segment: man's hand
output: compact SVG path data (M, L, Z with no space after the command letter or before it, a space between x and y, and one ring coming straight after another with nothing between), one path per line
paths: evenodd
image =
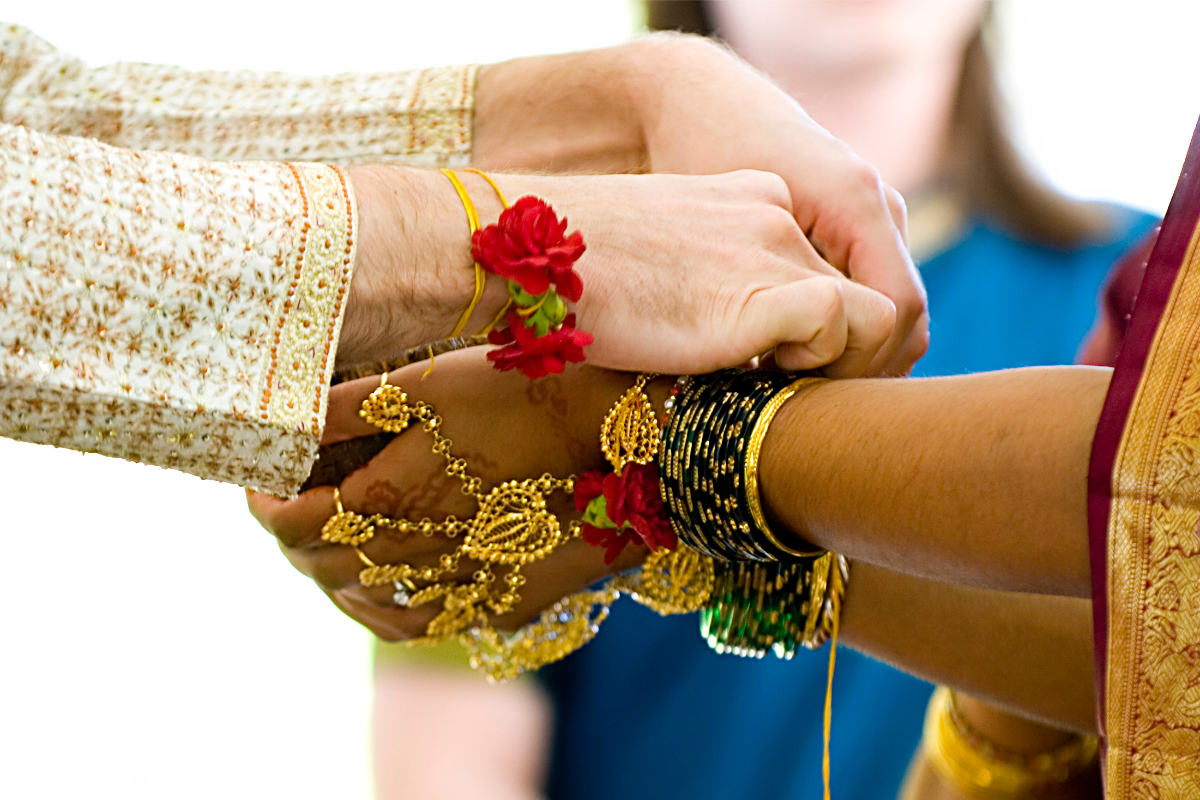
M634 371L700 373L743 363L774 348L781 367L796 370L824 367L832 377L866 374L893 333L896 308L886 296L848 279L822 259L795 222L789 189L776 174L743 171L716 176L630 175L559 177L495 175L510 200L529 194L543 197L583 235L587 249L577 266L585 287L577 308L579 326L596 337L586 352L591 365ZM437 172L381 167L350 172L359 198L361 225L360 252L338 358L344 362L381 360L419 344L446 336L472 293L473 278L466 219L451 184ZM461 174L485 223L496 219L502 209L492 190L478 175ZM497 313L505 298L502 280L494 278L467 332L478 330Z
M489 169L535 168L540 169L714 174L749 168L782 176L790 199L790 211L803 233L824 259L854 280L887 296L895 306L895 326L880 347L865 362L858 353L826 370L834 377L907 373L929 345L925 292L907 251L905 207L898 193L881 182L877 172L809 118L795 101L726 49L697 37L660 34L606 50L524 59L485 67L480 74L477 101L475 163ZM784 309L793 319L801 316L802 307ZM794 295L771 302L793 302Z
M658 82L640 81L634 98L641 115L651 171L705 174L748 168L774 172L783 178L790 192L795 219L809 240L828 261L855 280L888 296L896 304L896 327L864 374L906 374L928 347L928 319L924 289L907 251L906 207L899 193L882 182L877 171L813 121L794 100L727 49L696 37L666 36L647 38L637 55L645 73L662 75Z

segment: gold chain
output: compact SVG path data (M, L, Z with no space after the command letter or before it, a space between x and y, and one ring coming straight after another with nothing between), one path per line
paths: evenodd
M407 607L416 607L441 599L444 608L429 624L423 641L432 642L455 636L475 626L488 627L488 614L506 614L520 601L519 590L526 580L521 567L545 558L579 532L578 523L563 528L547 507L546 496L558 491L573 492L574 477L562 479L546 474L539 478L505 482L485 493L482 479L469 474L467 460L453 455L453 442L442 433L442 418L424 401L413 401L397 386L389 385L385 373L378 388L363 402L359 417L384 430L398 434L414 423L433 439L431 451L445 460L445 474L460 481L462 492L476 501L479 511L468 521L449 516L442 521L394 519L380 513L366 516L345 509L337 492L337 512L322 528L322 540L354 547L365 567L358 576L361 584L368 587L401 583L415 588L407 597ZM427 536L439 535L462 539L454 552L442 554L436 565L375 564L361 548L381 528ZM468 583L444 579L460 570L464 558L481 562ZM499 582L494 568L499 566L509 567ZM416 589L414 580L428 584Z
M621 591L660 614L690 613L705 605L713 589L713 560L683 545L672 551L661 549L650 555L639 573L609 580L603 587L567 596L512 636L501 635L489 623L489 616L510 613L519 602L523 566L544 559L580 532L581 522L564 525L547 508L546 497L556 492L573 493L575 477L557 478L547 474L539 478L507 481L485 492L481 478L469 474L467 461L453 454L453 442L442 434L442 418L424 401L413 401L384 374L379 387L361 404L360 417L383 430L398 434L416 423L433 440L431 451L445 459L445 473L461 482L461 491L479 504L475 515L464 521L448 515L443 521L395 519L382 514L362 515L345 509L336 490L337 513L322 528L323 541L353 547L364 564L358 579L366 587L401 584L407 587L408 608L441 600L443 609L412 644L433 644L455 636L469 649L473 666L500 682L564 657L592 639ZM645 387L652 375L641 375L605 416L600 436L603 453L618 472L628 463L650 464L658 454L661 431ZM461 540L455 551L441 555L436 565L376 564L360 549L381 529ZM468 583L449 577L459 571L464 559L481 562ZM508 567L499 581L494 567Z

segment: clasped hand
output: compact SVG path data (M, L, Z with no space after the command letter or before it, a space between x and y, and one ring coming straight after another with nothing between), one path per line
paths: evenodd
M469 473L482 478L487 489L506 480L550 475L565 477L604 465L597 434L607 409L633 383L631 375L584 367L568 367L563 374L532 383L519 373L496 373L480 348L437 356L435 370L422 380L427 363L413 364L389 374L389 383L404 389L414 401L428 402L443 419L443 434L453 442L454 455L466 459ZM297 569L314 580L339 608L386 641L420 637L441 607L437 602L415 608L396 607L391 586L364 587L358 578L365 564L352 547L322 541L322 527L338 511L333 487L317 487L289 501L249 492L250 512L279 539L284 554ZM366 515L380 513L392 518L443 520L448 514L464 520L477 512L475 501L461 492L461 481L447 474L445 460L432 452L430 436L416 423L395 437L368 465L348 476L338 488L344 508ZM521 600L512 612L492 620L499 629L515 629L558 600L607 575L638 565L647 553L645 548L629 546L613 565L604 564L604 551L573 538L546 559L523 568L527 581L520 589ZM372 563L433 566L459 543L440 535L403 534L381 528L360 550ZM380 383L376 377L336 385L332 391L323 445L380 432L358 416L361 404ZM550 497L550 509L564 523L577 517L571 498L560 492ZM468 582L479 565L465 560L443 579Z

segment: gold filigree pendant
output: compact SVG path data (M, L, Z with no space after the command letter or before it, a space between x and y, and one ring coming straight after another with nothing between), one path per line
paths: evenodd
M385 372L380 386L372 392L360 407L359 416L369 423L387 432L398 434L405 430L412 416L412 408L408 405L406 393L400 387L386 384L387 376Z
M480 503L480 508L469 531L463 539L462 552L468 557L495 564L527 564L549 555L564 540L558 519L546 509L545 495L539 490L536 480L506 482L492 490Z
M711 558L681 544L673 551L660 549L650 554L643 566L640 576L627 582L618 582L617 588L630 594L636 601L662 615L690 613L700 610L710 598L714 582L714 566Z
M634 384L608 412L602 424L600 436L601 446L605 456L619 474L626 463L632 462L644 465L652 463L656 456L660 445L660 431L653 405L643 389L650 376L642 374Z

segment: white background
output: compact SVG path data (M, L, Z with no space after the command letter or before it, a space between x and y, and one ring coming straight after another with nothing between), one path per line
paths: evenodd
M0 531L4 545L0 578L0 797L257 798L365 800L369 792L366 728L369 697L369 645L366 635L284 562L265 533L246 515L241 491L150 468L0 440ZM604 45L622 38L635 28L635 12L627 0L515 0L315 4L217 0L192 3L115 0L0 0L0 18L27 25L58 46L98 64L117 59L176 63L196 68L268 68L315 72L390 69ZM1115 199L1158 211L1165 209L1200 105L1200 65L1194 55L1200 3L1029 0L1005 6L1006 78L1023 143L1049 176L1074 194Z

